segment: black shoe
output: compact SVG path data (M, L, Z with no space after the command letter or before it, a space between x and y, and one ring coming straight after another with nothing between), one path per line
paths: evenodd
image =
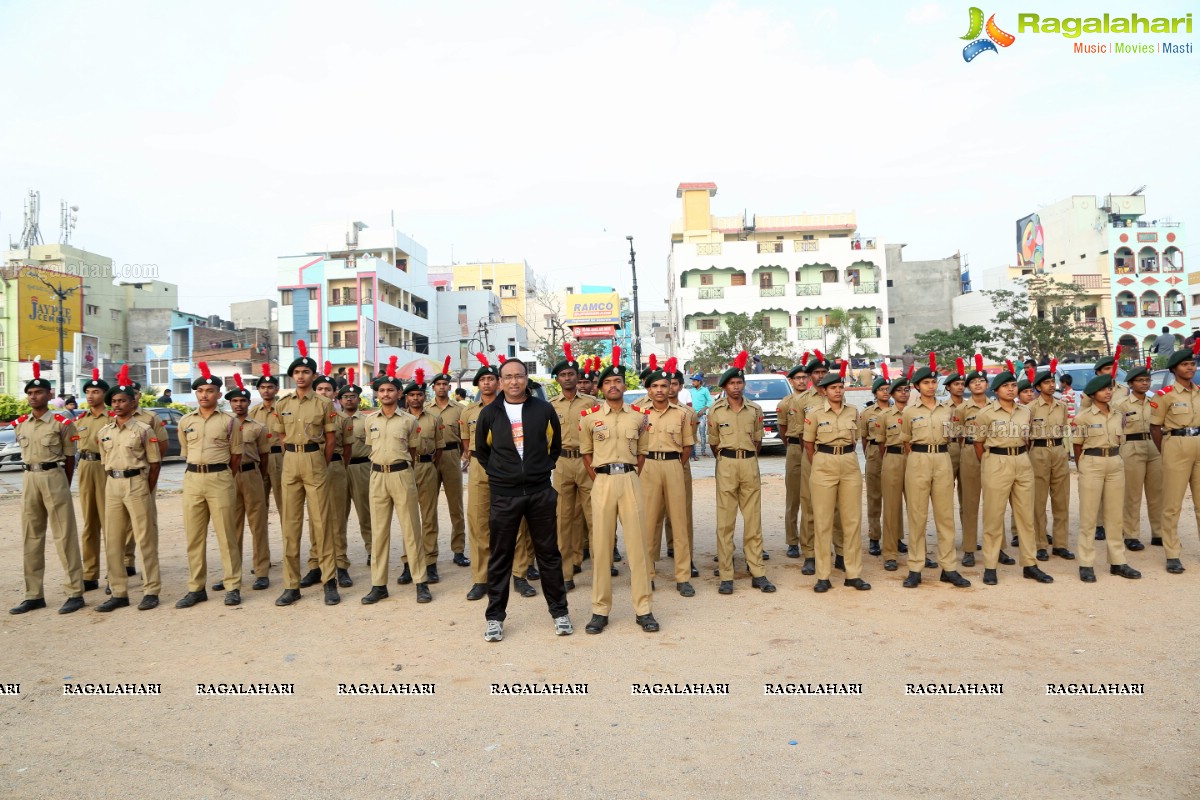
M651 586L651 591L653 592L656 587L653 578L650 582Z
M1096 578L1093 567L1080 567L1079 570L1080 581L1088 583L1096 583Z
M1042 562L1046 562L1049 560L1049 556L1048 552L1044 549L1039 549L1036 553L1036 560Z
M138 611L150 610L158 607L159 603L159 599L158 595L144 595L137 607Z
M270 587L269 577L263 576L255 579L252 586L252 590L264 590Z
M339 604L341 599L337 589L337 584L336 579L331 579L324 584L324 603L327 605L335 605Z
M798 545L791 545L787 547L786 556L789 558L800 558L800 549Z
M693 597L695 593L694 587L688 582L684 582L682 583L677 583L677 590L680 595L686 597Z
M636 615L635 622L642 628L644 632L658 632L660 629L659 623L654 618L652 613L644 615Z
M371 605L385 599L389 596L388 590L386 586L372 586L370 592L365 596L361 598L361 603L367 605Z
M731 595L733 592L733 581L721 581L719 586L718 591L721 594Z
M590 620L585 627L585 632L591 634L600 634L608 624L608 617L603 615L593 614Z
M881 550L880 542L873 539L869 541L868 553L872 556L880 556L882 551Z
M801 571L803 575L815 575L815 559L811 558L806 558L803 563Z
M1095 541L1101 541L1106 540L1106 534L1104 526L1098 526L1095 530Z
M431 564L427 566L426 575L426 584L436 584L440 582L440 577L438 573L436 565Z
M579 564L575 564L573 567L573 574L577 575L582 573L582 566Z
M108 613L119 608L130 607L130 601L128 597L114 597L109 598L103 603L97 607L97 611L103 613Z
M1010 540L1010 545L1015 547L1019 545L1019 538L1017 535L1013 535Z
M924 568L928 569L932 569L938 566L936 561L931 558L927 556L924 563Z
M1075 554L1065 547L1055 547L1057 548L1052 548L1051 553L1065 560L1073 560L1076 558Z
M298 589L285 589L277 599L274 604L277 606L289 606L291 605L300 599L301 595Z
M908 547L905 542L901 541L898 544L898 552L905 555L908 551Z
M467 601L476 601L484 598L487 594L487 586L484 584L477 584L472 585L466 596Z
M1166 559L1166 572L1173 574L1180 574L1186 570L1182 565L1180 559Z
M956 587L961 588L965 588L970 586L971 582L962 576L956 571L942 571L940 578L941 582L950 583Z
M1017 561L1002 550L999 552L998 559L999 563L1003 565L1015 565Z
M839 555L835 557L834 564L834 569L845 572L845 567L844 560L843 556Z
M133 577L137 575L136 567L132 565L129 565L125 567L127 577Z
M526 579L530 581L536 581L540 580L540 573L535 565L531 565L527 570L526 575Z
M1137 579L1141 578L1141 573L1127 564L1110 565L1110 574L1130 579Z
M241 599L240 590L235 589L228 592L223 601L225 606L237 606L241 604Z
M582 561L586 562L590 559L590 555L589 548L585 547L582 552Z
M898 564L896 560L888 560L884 562L884 567L885 571L898 571Z
M773 593L777 591L776 587L770 582L766 576L761 576L756 578L752 578L751 586L765 593Z
M470 559L466 557L463 553L455 553L453 559L454 564L460 567L469 567L471 563Z
M763 561L771 560L768 552L764 551L762 551L761 557Z
M1049 534L1047 534L1047 542L1052 546L1054 542L1053 536Z
M711 560L715 563L718 562L719 558L718 556L714 555L713 559Z
M432 602L432 596L427 583L420 583L416 585L416 595L417 603L422 604Z
M301 579L299 584L300 588L307 588L322 583L320 569L310 569Z
M973 552L971 553L965 553L962 558L961 563L963 567L975 567L975 556Z
M574 580L566 580L564 583L564 591L570 591L576 589Z
M514 588L522 597L529 598L536 596L537 594L536 590L525 579L514 577L513 582Z
M407 585L413 582L412 576L408 564L404 562L402 573L398 576L397 581L398 585Z
M674 548L672 547L668 547L667 550L667 558L674 558Z
M612 559L615 564L621 562L623 558L616 545L614 545L613 552L613 557Z
M219 581L211 585L212 590L217 591L224 591L225 587L223 581Z
M58 611L59 614L69 614L84 608L86 604L81 596L69 597L60 608Z
M851 587L859 591L866 591L871 589L871 585L860 578L853 579L848 579L844 581L844 586Z
M695 565L692 561L690 572L691 577L695 578L699 577L699 571Z
M337 582L340 587L345 588L353 587L353 581L349 574L347 569L343 568L337 568Z
M618 568L614 566L610 566L610 576L615 577L620 574Z
M95 590L99 588L98 580L90 580L84 579L82 583L84 592Z
M368 553L366 557L366 566L371 566L371 555Z
M820 579L815 582L813 589L815 593L826 593L832 586L831 581L824 579Z
M1028 566L1023 568L1023 577L1034 580L1040 583L1048 584L1053 582L1053 578L1044 572L1037 566Z
M1135 552L1144 550L1144 546L1138 538L1126 538L1124 542L1126 549Z
M1152 536L1151 540L1150 542L1151 546L1159 546L1159 547L1163 546L1162 539L1160 536Z
M175 604L176 609L182 609L192 607L198 603L207 601L207 593L203 590L197 591L190 591Z
M997 585L997 573L995 569L986 569L985 567L983 577L983 583L986 585Z
M718 577L720 576L720 572L719 568L717 568L713 570L713 575L714 577Z
M920 572L916 572L910 571L908 575L902 583L903 588L914 588L920 585L922 580L922 576Z

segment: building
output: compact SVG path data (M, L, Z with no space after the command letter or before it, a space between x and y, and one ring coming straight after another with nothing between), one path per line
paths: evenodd
M535 283L533 272L527 262L494 262L459 264L429 268L428 283L438 291L466 291L487 290L496 293L500 300L500 321L518 324L528 329L535 328L529 317L529 300Z
M479 365L473 353L484 352L492 361L501 353L507 358L519 358L529 361L527 333L525 327L512 322L501 322L501 300L494 291L478 289L471 291L436 291L434 295L437 309L437 339L440 351L452 357L452 369L464 374L473 374Z
M854 345L857 352L887 353L889 348L886 250L883 241L858 234L855 213L781 215L714 216L709 204L718 189L714 183L682 183L676 191L682 202L682 218L676 221L671 231L671 251L668 261L668 297L672 351L685 362L708 339L724 328L728 316L765 311L770 327L787 329L787 343L796 351L827 348L834 338L827 328L830 312L841 308L862 319L871 335Z
M890 342L898 348L914 344L916 335L935 329L948 330L956 326L953 322L953 302L969 284L964 278L963 260L960 253L942 259L913 261L904 261L902 250L906 244L887 244L885 249L887 270L886 293L891 314L886 318Z
M142 349L143 357L130 362L130 376L143 384L147 391L159 392L168 387L180 402L189 402L192 392L190 383L201 374L196 364L205 361L213 374L221 377L226 386L233 386L232 375L236 373L249 377L260 374L261 364L268 361L272 341L268 328L238 328L235 323L216 316L203 316L167 309L134 309L129 312L130 337L147 343ZM277 364L272 363L273 371L277 371Z

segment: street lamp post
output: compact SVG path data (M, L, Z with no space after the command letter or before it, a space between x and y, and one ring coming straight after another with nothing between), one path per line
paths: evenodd
M641 372L641 349L639 319L639 308L635 253L633 246L633 236L630 235L626 237L629 242L630 262L632 273L633 319L633 332L634 338L632 343L635 363L635 372Z
M37 274L38 279L55 295L58 301L57 315L59 362L59 396L65 396L66 386L64 340L65 333L64 300L81 287L73 287L65 289L60 285L56 287L44 278L41 274Z

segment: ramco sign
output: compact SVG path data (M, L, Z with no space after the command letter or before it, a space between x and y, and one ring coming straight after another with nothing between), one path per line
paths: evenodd
M576 294L568 295L566 303L566 326L620 325L620 296L615 292L608 293Z

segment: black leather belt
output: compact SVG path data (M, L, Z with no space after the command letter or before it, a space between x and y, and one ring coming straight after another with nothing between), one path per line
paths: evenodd
M726 458L742 459L753 458L757 456L756 452L752 450L728 449L722 449L718 451L720 456Z
M1151 439L1149 433L1131 433L1125 435L1126 441L1142 441Z
M933 445L923 444L911 444L910 446L912 452L921 453L949 453L949 444L937 444Z
M241 471L246 472L256 470L260 465L256 462L248 461L244 461L241 465Z
M577 458L581 457L581 453L579 449L569 449L565 448L560 451L560 457Z
M1064 440L1061 438L1052 438L1048 439L1033 439L1032 442L1033 447L1048 447L1052 446L1057 447L1062 446Z
M200 464L188 463L186 467L186 472L199 473L213 473L225 471L229 469L229 464L225 463L209 464Z
M1101 447L1099 448L1087 448L1082 451L1082 455L1093 456L1099 456L1110 457L1119 455L1119 447Z
M349 463L350 465L354 465L366 463L370 463L370 458L366 456L362 456L360 457L352 457Z
M144 470L140 468L135 469L125 470L110 470L106 471L107 476L115 479L124 478L131 478L140 475Z
M409 461L401 461L390 464L372 464L372 472L389 473L401 471L408 469L410 465Z
M459 445L456 441L456 443L452 443L444 445L443 450L449 451L451 450L455 450L459 449Z
M48 462L29 464L24 464L24 471L33 472L50 471L63 466L63 462L59 462Z
M427 454L425 455L418 455L417 460L421 463L433 463L433 454Z
M283 445L284 450L288 452L315 452L321 449L321 445L312 442L303 445L287 444Z
M802 445L803 441L801 437L789 437L791 436L785 438L786 443L789 444Z
M646 458L652 460L666 461L669 460L681 460L681 453L677 452L657 451L647 452Z
M903 455L905 451L903 445L894 445L890 446L885 446L885 454L896 454Z
M636 472L636 467L634 464L620 463L614 463L598 466L594 468L597 473L607 475L631 473Z
M77 454L79 461L90 461L97 462L101 461L101 455L98 453L83 451L79 451Z
M340 453L336 453L331 456L331 461L342 461L343 459L342 454Z
M833 445L817 444L814 449L818 452L835 455L842 455L854 452L854 445Z
M278 454L283 452L283 447L278 445L270 447L270 453L274 454Z
M963 443L969 445L974 445L977 441L973 438L969 437L964 437Z
M1187 428L1174 429L1166 432L1168 436L1184 436L1191 437L1200 436L1200 427L1189 427Z
M1018 447L988 447L987 451L992 454L1001 455L1014 456L1024 454L1026 453L1028 448L1024 446Z

